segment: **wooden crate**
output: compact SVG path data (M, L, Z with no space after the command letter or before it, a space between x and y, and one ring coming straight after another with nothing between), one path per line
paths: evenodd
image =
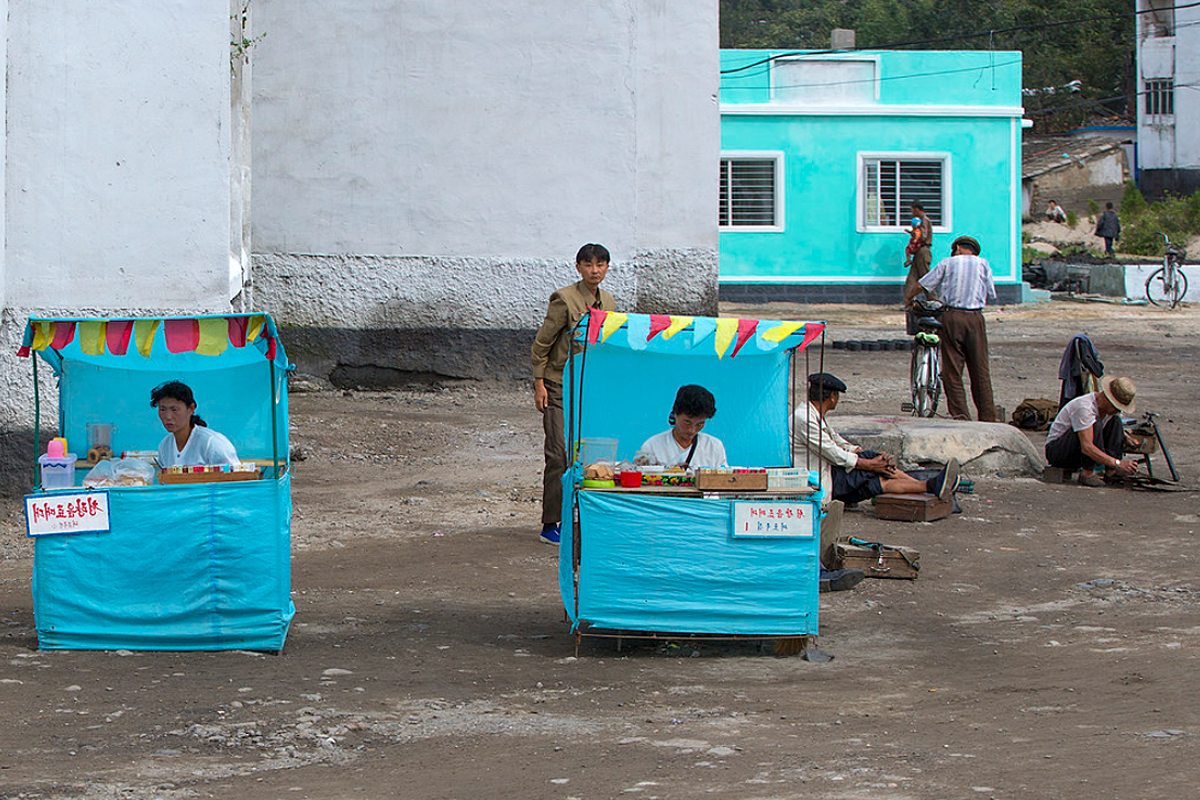
M1043 470L1041 481L1049 483L1067 483L1072 481L1075 477L1074 471L1047 465Z
M695 484L698 489L712 491L729 491L766 490L768 481L766 471L746 472L732 472L724 470L714 470L702 469L697 473Z
M952 504L949 500L943 501L931 493L909 494L885 494L874 497L876 515L882 519L909 521L932 521L948 517L952 512Z
M164 471L159 472L159 484L190 484L257 480L261 478L261 469L251 472L208 472L186 473L171 473Z
M833 548L835 568L860 570L868 577L906 579L917 579L920 570L919 552L912 548L904 547L875 549L840 541L835 543Z

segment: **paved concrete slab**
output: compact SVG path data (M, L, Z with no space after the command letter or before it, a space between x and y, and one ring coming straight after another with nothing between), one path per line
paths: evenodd
M1045 463L1044 457L1021 430L1007 424L919 418L908 416L876 416L832 414L829 419L835 430L847 439L868 449L884 451L897 455L903 468L908 469L926 466L933 462L943 463L953 456L960 461L966 474L977 476L992 474L1039 476Z

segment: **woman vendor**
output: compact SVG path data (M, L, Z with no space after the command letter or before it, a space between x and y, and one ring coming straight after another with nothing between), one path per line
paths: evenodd
M208 428L206 423L194 413L197 407L192 390L181 381L169 381L152 389L150 406L157 408L159 417L168 434L161 442L158 448L159 466L163 468L175 466L212 466L238 463L239 459L232 443L223 435Z
M672 428L648 439L641 447L638 454L639 458L645 457L649 462L669 467L680 466L687 468L715 468L728 466L724 445L720 440L701 431L707 421L716 414L715 398L706 388L696 385L685 385L678 390L669 419Z

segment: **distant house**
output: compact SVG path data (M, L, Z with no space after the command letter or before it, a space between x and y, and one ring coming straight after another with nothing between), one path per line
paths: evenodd
M1089 200L1094 200L1101 208L1107 202L1118 202L1122 197L1124 182L1129 174L1127 143L1131 137L1114 128L1108 135L1078 135L1062 137L1025 137L1022 149L1022 215L1041 219L1048 202L1055 199L1066 210L1085 216Z
M920 199L933 222L935 260L946 255L952 238L966 233L978 238L994 270L1001 302L1016 302L1020 296L1020 224L1021 54L1016 52L891 52L781 53L759 50L726 50L722 51L719 258L721 300L748 302L772 301L893 303L899 301L905 276L904 253L911 200Z
M1137 0L1137 57L1139 90L1137 139L1138 143L1138 185L1150 197L1157 197L1168 191L1180 194L1189 194L1200 189L1200 94L1196 87L1200 80L1200 7L1167 0Z

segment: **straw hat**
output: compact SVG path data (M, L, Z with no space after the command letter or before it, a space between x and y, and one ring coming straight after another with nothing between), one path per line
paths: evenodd
M1101 388L1103 393L1118 410L1131 414L1135 412L1135 404L1136 386L1130 378L1105 376L1101 382Z

